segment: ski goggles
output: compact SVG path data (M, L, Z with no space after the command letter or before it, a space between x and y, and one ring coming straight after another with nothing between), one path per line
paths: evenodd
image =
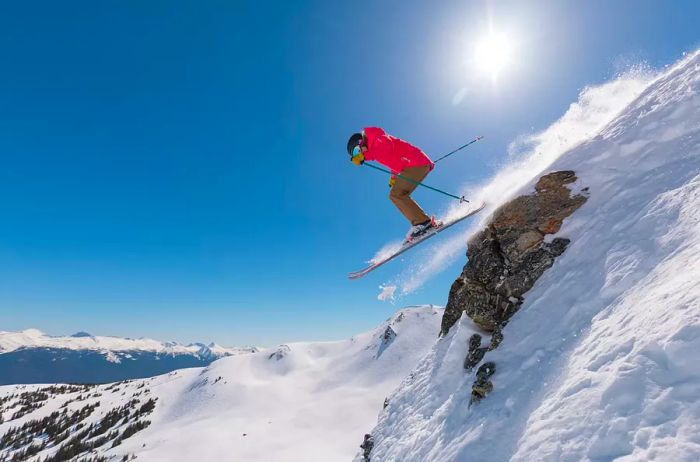
M352 152L351 157L353 157L362 153L362 148L366 145L364 139L360 139L357 144L353 149Z

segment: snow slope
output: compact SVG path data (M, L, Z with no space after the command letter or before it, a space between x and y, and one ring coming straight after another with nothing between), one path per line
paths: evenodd
M255 353L222 358L205 368L180 370L162 376L115 385L92 387L80 406L104 400L87 420L98 422L110 408L130 402L132 396L157 400L154 411L147 417L151 424L112 449L109 442L95 452L119 461L125 455L135 454L139 460L168 462L240 460L249 461L346 461L352 459L364 435L373 425L386 397L432 345L438 333L443 310L429 306L403 309L374 330L343 341L316 343L294 343ZM13 393L36 391L40 386L0 387L0 416L7 421L0 425L0 436L10 428L41 417L58 408L68 397L52 398L46 405L16 420L6 420L16 409L1 412L3 398ZM40 457L55 453L57 446L45 448ZM116 396L109 388L119 390ZM121 426L113 431L124 431Z
M474 375L463 370L468 338L476 328L464 316L418 365L390 399L373 432L375 444L371 459L377 461L688 461L700 461L700 225L700 52L696 52L657 76L615 118L583 142L558 152L546 170L575 170L579 178L575 188L590 187L590 199L565 222L558 235L572 240L568 249L525 296L525 303L504 330L504 342L483 359L495 362L494 391L476 406L468 406ZM530 192L540 172L519 193Z
M476 216L471 225L461 233L434 242L422 247L415 256L414 263L405 269L391 284L399 286L399 294L411 293L420 287L428 280L456 261L463 261L465 243L472 234L484 228L491 212L523 190L530 182L564 153L596 136L603 128L609 124L648 87L655 75L649 70L644 68L635 68L613 80L597 86L587 87L580 93L579 100L573 103L562 117L542 132L517 138L509 147L509 159L492 178L480 185L470 183L460 190L460 194L470 198L475 202L486 201L486 208ZM462 213L463 206L452 202L447 211L440 216L455 217Z

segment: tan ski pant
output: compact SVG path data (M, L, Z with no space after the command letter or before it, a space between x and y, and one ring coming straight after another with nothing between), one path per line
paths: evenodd
M410 196L417 186L416 184L401 178L397 177L394 185L391 189L389 196L391 200L406 218L414 225L425 222L430 219L422 209ZM420 183L426 177L430 170L430 166L426 166L410 167L403 170L400 175Z

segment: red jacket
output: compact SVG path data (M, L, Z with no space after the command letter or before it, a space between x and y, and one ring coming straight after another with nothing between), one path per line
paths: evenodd
M395 175L409 167L425 166L429 164L431 171L434 167L434 162L422 151L418 148L405 141L386 133L382 128L374 127L366 127L363 132L367 140L367 150L364 154L365 160L376 161L388 167Z

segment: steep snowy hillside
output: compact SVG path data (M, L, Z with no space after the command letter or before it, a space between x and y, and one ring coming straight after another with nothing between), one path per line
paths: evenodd
M20 332L0 332L0 385L39 383L104 383L128 379L149 377L188 367L202 367L221 357L258 351L255 347L241 348L228 348L213 344L198 344L183 345L173 342L166 343L150 339L134 339L98 336L82 333L67 337L49 336L36 329L30 329Z
M134 454L141 460L170 462L238 460L253 461L299 460L308 461L346 461L352 459L365 431L372 426L385 398L432 345L438 333L443 310L432 307L416 307L402 310L374 330L344 341L317 343L293 343L266 351L223 358L204 368L176 371L164 376L109 385L85 387L49 387L33 385L0 387L0 454L0 458L23 455L19 460L39 461L50 455L58 462L63 457L89 454L117 461Z
M496 350L487 352L481 363L494 362L493 391L478 403L469 406L476 369L464 370L470 336L480 329L464 314L393 394L372 433L373 449L369 454L358 454L357 460L390 461L633 461L637 460L700 461L700 223L700 51L657 76L631 104L590 139L560 154L545 171L574 171L578 179L571 189L587 192L587 201L563 223L561 230L546 239L565 238L571 241L566 249L523 297L522 303L502 331L503 339ZM542 170L517 195L530 194Z

